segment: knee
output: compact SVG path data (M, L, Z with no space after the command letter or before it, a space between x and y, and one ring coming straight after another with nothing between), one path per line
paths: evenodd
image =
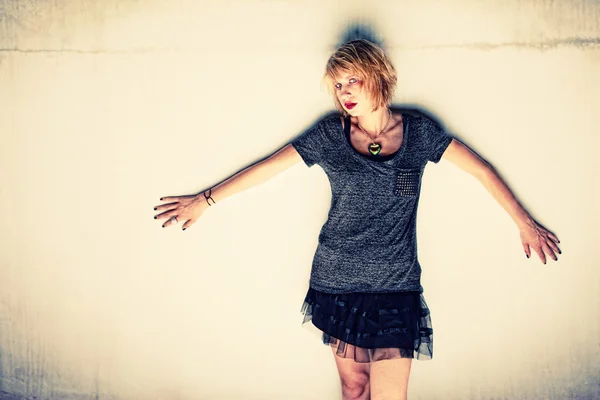
M369 376L365 374L362 374L355 376L351 379L342 380L342 394L344 400L354 400L363 399L365 395L369 390Z

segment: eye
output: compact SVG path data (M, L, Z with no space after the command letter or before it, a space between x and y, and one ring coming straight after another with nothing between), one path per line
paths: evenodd
M355 84L359 82L357 78L351 78L347 81L351 84ZM342 88L342 84L340 83L338 83L333 86L337 89L341 89Z

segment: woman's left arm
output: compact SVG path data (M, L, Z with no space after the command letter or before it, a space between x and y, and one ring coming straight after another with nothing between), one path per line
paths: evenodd
M534 249L542 261L546 264L546 253L557 262L556 253L563 254L556 244L560 242L557 237L535 221L517 200L510 189L495 170L493 166L470 150L466 145L453 138L442 157L477 178L512 218L518 226L523 247L527 257L530 258L530 246Z

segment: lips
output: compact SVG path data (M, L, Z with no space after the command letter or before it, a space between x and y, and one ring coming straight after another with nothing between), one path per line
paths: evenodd
M350 110L354 108L357 104L358 103L347 102L345 104L344 102L344 107L345 105L346 109Z

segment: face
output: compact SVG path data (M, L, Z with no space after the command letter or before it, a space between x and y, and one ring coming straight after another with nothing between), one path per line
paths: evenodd
M364 83L358 76L348 71L342 71L333 82L337 99L346 112L352 116L364 115L370 113L373 108L373 103L363 85Z

